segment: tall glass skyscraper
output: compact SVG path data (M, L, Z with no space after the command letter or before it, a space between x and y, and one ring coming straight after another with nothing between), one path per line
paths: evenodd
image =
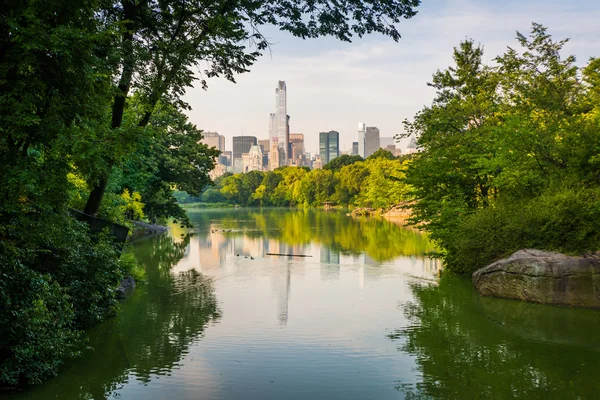
M331 131L327 132L319 132L319 154L322 160L323 164L325 164L339 156L339 132L335 131Z
M289 128L287 110L287 91L285 81L278 81L278 85L276 89L276 104L275 123L278 140L278 146L283 149L284 156L282 161L285 166L287 163L289 148Z

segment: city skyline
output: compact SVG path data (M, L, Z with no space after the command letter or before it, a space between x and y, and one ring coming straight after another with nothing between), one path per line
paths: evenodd
M209 78L207 92L200 88L190 89L184 98L194 109L188 113L191 121L203 130L218 132L226 137L226 147L230 149L232 136L254 136L261 140L269 137L269 113L275 113L273 93L279 79L287 82L287 114L291 115L290 132L305 133L305 150L315 155L318 151L318 132L333 130L340 132L340 151L349 150L357 140L356 123L363 121L370 126L378 126L381 137L390 137L403 130L402 120L411 119L425 105L430 105L436 90L426 86L435 70L450 67L453 48L467 37L484 46L484 61L489 63L509 46L517 48L516 31L528 34L533 21L546 25L555 40L571 37L563 55L576 54L579 64L586 63L589 57L600 53L600 39L597 34L597 21L600 17L600 7L593 1L560 2L556 1L504 2L447 0L430 4L424 1L415 17L398 25L402 37L398 43L379 35L371 35L347 44L328 38L302 40L272 29L263 32L273 43L270 53L258 60L249 73L236 76L236 85L221 78ZM406 139L402 144L403 151L408 143Z

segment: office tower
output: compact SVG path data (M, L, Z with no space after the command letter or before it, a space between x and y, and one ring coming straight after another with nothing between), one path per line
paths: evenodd
M261 139L263 140L258 140L258 145L260 146L262 153L269 152L270 148L270 139Z
M233 150L234 172L236 173L243 172L242 157L243 153L248 153L250 149L253 145L257 145L257 138L253 136L233 136Z
M200 142L210 147L213 147L222 152L225 151L225 137L222 135L220 135L216 132L202 132L203 137Z
M226 159L227 160L225 164L227 166L232 166L232 151L223 151L222 156L224 156Z
M278 141L277 139L272 142L271 147L269 154L269 170L271 170L272 171L281 166L282 150L278 145Z
M291 148L291 159L293 165L304 165L299 162L303 158L304 152L304 135L301 133L295 133L289 135L290 144Z
M365 123L359 123L358 126L358 153L361 157L366 158L365 155L365 141L366 127Z
M351 155L358 155L359 153L359 148L358 150L359 145L358 142L353 142L352 144L352 148Z
M287 114L287 91L285 81L278 81L278 86L276 89L276 103L275 122L277 133L279 147L284 149L283 159L279 162L283 165L287 164L289 141L289 117Z
M380 148L380 133L378 128L374 127L367 127L365 135L365 154L364 158L368 157Z
M327 132L319 132L319 154L323 163L325 164L338 157L339 155L339 132L335 131L331 131Z

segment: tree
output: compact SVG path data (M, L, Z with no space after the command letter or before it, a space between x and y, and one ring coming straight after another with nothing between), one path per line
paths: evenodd
M380 148L372 154L368 157L367 156L367 160L381 158L391 160L397 159L396 158L390 151Z
M336 172L340 171L343 167L363 160L362 156L356 155L349 155L345 154L335 158L323 166L323 169L328 170L332 170L330 171Z

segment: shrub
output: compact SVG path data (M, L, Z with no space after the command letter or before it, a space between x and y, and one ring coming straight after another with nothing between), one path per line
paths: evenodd
M462 273L470 273L492 262L509 255L522 248L534 248L571 254L579 254L600 249L600 190L560 188L556 190L549 190L534 199L505 199L465 217L453 231L453 235L447 237L445 246L447 250L444 260L448 269Z

